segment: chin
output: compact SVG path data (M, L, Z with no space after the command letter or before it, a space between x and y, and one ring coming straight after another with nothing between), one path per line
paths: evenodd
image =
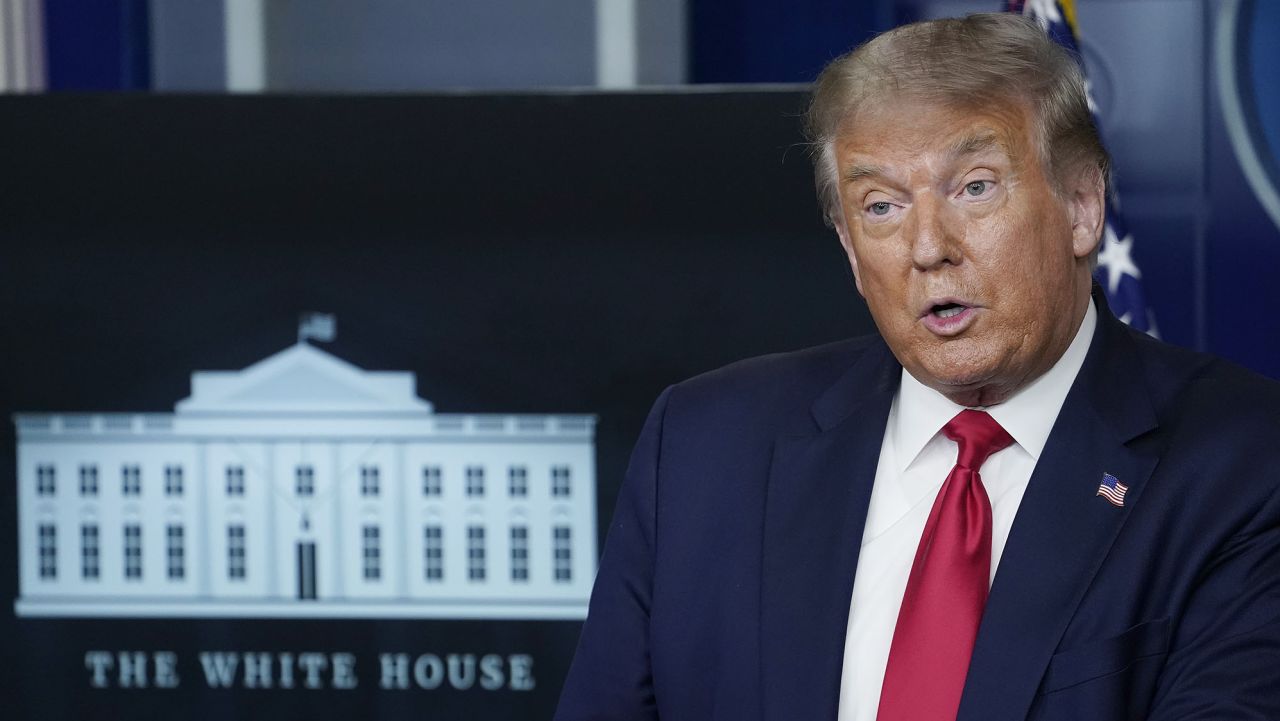
M946 396L954 402L971 406L993 404L988 398L997 385L994 381L995 372L989 367L984 366L972 367L958 367L952 365L941 368L924 367L923 375L916 375L923 383Z
M961 345L957 344L944 350L951 352L939 352L921 360L917 365L927 377L934 379L939 386L960 389L988 384L997 373L999 365L993 357L974 357L986 355L972 352L979 349L970 344Z

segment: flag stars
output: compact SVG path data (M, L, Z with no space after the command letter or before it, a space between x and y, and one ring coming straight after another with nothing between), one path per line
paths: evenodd
M1111 225L1106 224L1102 248L1098 256L1098 266L1107 270L1108 290L1108 296L1114 295L1118 289L1122 275L1127 275L1137 279L1141 279L1141 273L1131 257L1133 238L1131 234L1127 234L1123 239L1118 239Z

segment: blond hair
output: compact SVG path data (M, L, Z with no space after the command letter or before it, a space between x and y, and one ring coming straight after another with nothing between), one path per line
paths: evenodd
M1014 13L988 13L909 24L880 35L828 64L816 80L806 119L818 195L828 225L841 220L833 142L859 108L870 102L892 102L893 96L920 99L948 106L974 107L1021 102L1030 110L1040 160L1059 191L1067 173L1096 167L1109 191L1111 163L1092 118L1079 59L1048 37L1034 22Z

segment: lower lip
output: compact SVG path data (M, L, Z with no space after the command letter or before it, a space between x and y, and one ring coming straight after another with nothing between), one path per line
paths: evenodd
M959 313L948 317L941 317L932 313L925 315L922 319L924 326L932 333L939 336L947 337L959 335L969 328L975 320L977 315L977 309L969 306Z

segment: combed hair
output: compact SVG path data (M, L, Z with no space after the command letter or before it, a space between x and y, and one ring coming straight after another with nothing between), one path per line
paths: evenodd
M1059 192L1067 173L1094 167L1110 191L1111 161L1102 143L1088 107L1083 73L1078 59L1047 36L1035 22L1015 13L988 13L909 24L880 35L829 63L816 80L806 118L806 129L814 164L816 188L828 225L842 221L834 143L838 135L864 104L893 102L895 95L963 109L1021 102L1030 108L1039 159Z

